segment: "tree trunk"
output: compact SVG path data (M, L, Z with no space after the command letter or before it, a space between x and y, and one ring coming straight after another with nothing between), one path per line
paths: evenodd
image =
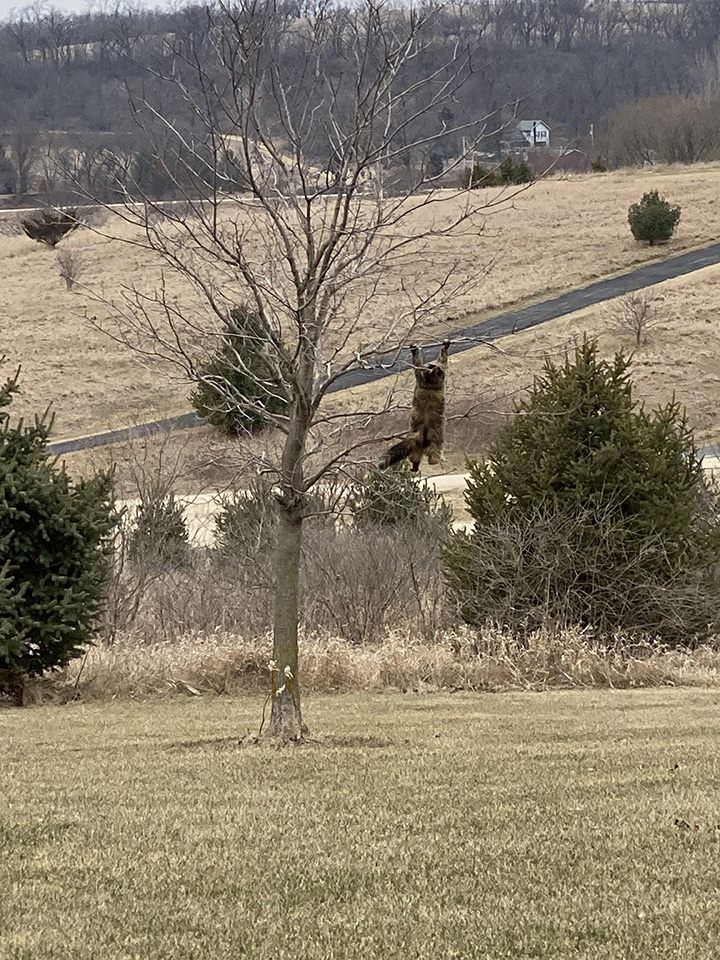
M25 674L8 671L0 676L0 693L5 693L11 700L14 705L20 707L24 707L25 681Z
M298 667L299 582L303 511L303 503L298 497L289 502L281 500L275 571L276 575L273 650L273 662L271 668L271 690L272 704L269 735L291 741L300 740L305 731L301 712Z
M11 687L11 693L14 705L18 707L23 707L25 703L25 678L24 674L17 674L13 677L13 681Z

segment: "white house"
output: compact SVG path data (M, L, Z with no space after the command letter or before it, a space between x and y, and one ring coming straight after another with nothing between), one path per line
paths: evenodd
M550 128L543 121L535 120L523 120L518 123L517 130L519 137L528 145L532 147L548 147L550 143Z

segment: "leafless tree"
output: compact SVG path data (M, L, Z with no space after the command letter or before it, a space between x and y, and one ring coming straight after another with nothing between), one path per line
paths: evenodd
M57 260L60 277L65 281L67 289L71 290L83 271L83 265L82 260L77 251L70 249L65 249L57 253Z
M641 164L652 164L656 162L678 163L692 163L712 158L719 141L715 107L699 99L679 96L667 96L626 102L604 116L598 126L598 144L603 154L614 165L634 163Z
M717 104L720 100L720 40L710 48L702 50L695 58L694 72L695 88L700 99L706 103Z
M647 291L640 290L628 293L620 297L613 312L617 328L622 332L632 333L636 347L640 347L647 333L648 328L658 322L660 318L655 303Z
M296 12L274 0L213 6L208 37L214 54L200 62L190 49L178 48L171 73L154 75L181 94L185 113L168 116L142 95L133 97L133 112L147 142L155 142L158 172L172 183L182 204L161 206L144 194L131 162L118 161L116 179L127 200L120 216L141 228L134 242L153 250L192 287L196 296L181 303L163 286L151 293L130 289L109 333L139 350L178 364L190 380L197 380L211 340L231 328L233 308L245 303L256 319L247 336L255 341L265 374L260 378L237 353L238 369L260 381L261 395L281 398L283 413L262 412L280 439L275 457L271 439L256 465L273 479L280 509L276 558L270 733L288 740L303 736L298 663L299 568L302 532L313 486L343 464L363 459L378 434L365 428L379 410L331 406L326 399L344 375L402 357L401 348L432 327L433 317L470 282L435 241L478 232L489 207L502 200L441 187L429 156L447 137L464 138L469 151L493 131L494 117L473 117L455 122L442 119L459 90L478 82L474 49L456 45L440 66L422 67L439 7L394 7L383 0L363 0L349 9L321 2ZM214 383L231 407L256 411L259 401L238 394L229 383Z
M27 194L34 166L37 160L40 149L40 135L38 129L28 121L20 124L6 134L4 138L7 148L6 154L10 163L13 173L16 199L21 199Z

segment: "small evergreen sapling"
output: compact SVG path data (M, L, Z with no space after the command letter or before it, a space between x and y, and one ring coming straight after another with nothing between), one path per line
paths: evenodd
M46 451L50 424L37 418L33 425L11 424L7 409L17 388L17 376L0 385L0 690L22 704L24 679L65 665L90 643L102 605L112 535L117 519L112 502L112 476L106 473L72 485L63 467L58 467Z
M177 502L173 494L161 488L151 488L141 499L136 515L128 536L128 548L129 556L135 563L149 563L154 566L180 568L188 562L190 554L189 532L182 504Z
M267 338L257 315L247 307L237 307L232 311L229 329L223 336L217 354L202 368L197 388L190 399L198 414L220 430L232 434L264 426L268 421L268 414L283 413L288 405L282 386L268 359L265 349Z
M664 242L671 238L680 219L681 211L679 206L672 206L664 197L660 197L658 191L654 190L646 193L639 202L631 205L628 212L628 220L634 238L639 241L646 242L651 245L657 242Z
M238 555L243 556L248 555L253 556L267 549L275 549L279 513L278 504L270 482L261 478L256 478L251 481L248 490L237 492L223 499L221 508L215 518L216 548L218 555L228 558Z
M462 172L460 178L461 187L465 189L475 189L495 186L510 185L519 185L531 182L533 178L531 169L525 160L517 160L510 154L496 168L489 168L478 162L474 163L472 169L467 169Z
M500 185L502 181L501 177L495 169L489 168L478 162L475 162L472 167L463 171L460 176L460 183L462 188L467 189L476 189Z
M433 532L443 535L449 532L452 522L452 511L443 498L429 483L418 482L408 462L404 461L396 469L385 471L373 470L356 483L346 505L357 528L397 528L408 526L427 532Z
M532 173L529 166L525 160L521 159L516 160L511 154L500 163L499 172L500 179L503 184L513 184L517 185L532 182Z

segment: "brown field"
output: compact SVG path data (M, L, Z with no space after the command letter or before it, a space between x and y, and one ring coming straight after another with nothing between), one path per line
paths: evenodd
M712 242L718 235L717 206L720 164L639 172L625 172L543 181L478 219L478 229L453 240L441 240L425 252L439 275L455 265L455 278L479 281L437 318L436 332L512 304L542 298L644 262ZM87 316L108 316L109 308L97 301L119 301L124 284L133 283L148 291L161 283L161 264L141 249L116 238L133 236L128 227L110 218L101 230L116 239L86 229L70 237L63 245L76 251L82 262L81 285L69 292L60 278L53 253L22 236L0 236L0 316L2 320L0 354L8 357L6 369L22 363L22 395L15 404L16 412L27 415L53 404L56 437L78 436L187 410L188 387L171 367L145 361L95 328ZM688 304L681 292L672 298L674 314L665 327L656 328L647 347L637 356L641 391L651 397L653 380L667 392L678 376L678 396L687 404L703 438L714 432L712 393L715 373L713 326L708 323L713 289L698 277L678 283L678 292L688 283ZM577 317L502 343L509 356L494 351L485 358L466 355L456 363L476 373L482 385L476 392L464 377L464 392L485 403L513 393L537 367L537 355L580 333L587 318ZM663 248L648 248L634 243L626 223L627 207L646 190L655 188L683 206L683 216L675 239ZM170 293L184 299L189 293L179 279L166 275ZM372 325L395 308L386 295L380 315L373 312ZM492 197L494 190L477 193L478 204ZM422 283L433 284L424 261ZM589 319L602 326L599 308Z

